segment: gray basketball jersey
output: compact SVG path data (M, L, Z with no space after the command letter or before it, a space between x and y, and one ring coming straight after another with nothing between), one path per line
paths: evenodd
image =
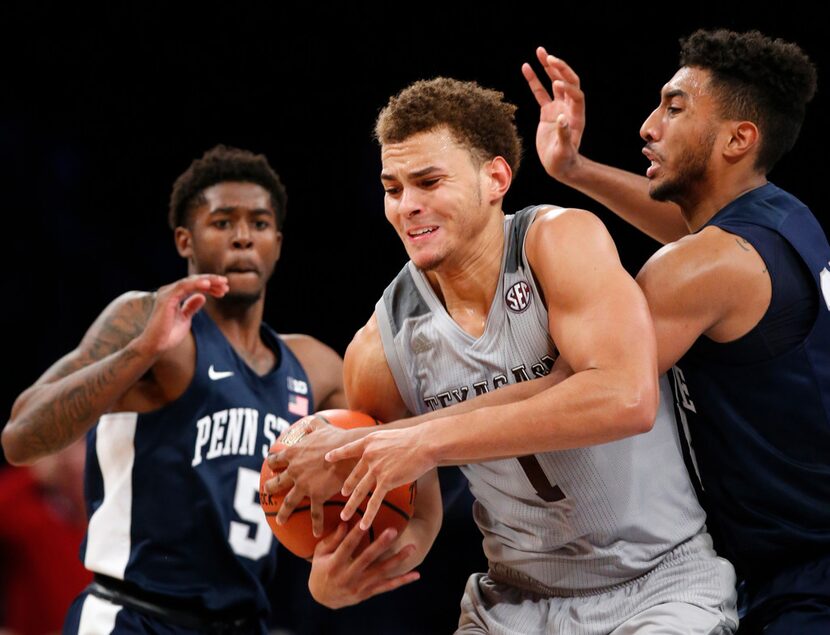
M475 498L474 515L483 536L484 551L490 562L491 574L528 589L560 595L589 592L623 583L654 569L671 549L704 531L705 514L698 503L682 458L680 442L668 398L671 394L665 377L660 377L660 410L651 432L600 445L462 466ZM404 402L413 413L422 413L448 406L505 385L547 375L559 353L549 334L547 312L524 253L524 239L539 207L531 207L505 217L501 276L482 336L474 339L456 324L435 294L424 274L409 262L387 288L375 308L386 358Z

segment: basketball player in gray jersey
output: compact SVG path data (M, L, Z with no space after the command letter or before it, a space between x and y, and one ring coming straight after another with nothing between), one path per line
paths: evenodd
M367 325L358 332L345 353L344 381L349 405L387 421L420 414L327 453L328 462L359 459L342 487L352 497L343 512L345 520L368 495L371 500L360 524L366 528L386 490L444 465L462 465L476 499L475 516L482 533L490 571L470 576L462 602L458 633L661 633L727 633L735 630L733 568L715 554L688 476L666 402L660 400L653 329L642 293L620 264L613 242L599 219L586 211L541 206L505 216L501 206L522 153L511 106L499 93L470 82L441 78L415 83L391 99L379 117L375 131L381 147L386 216L403 242L411 260L385 291ZM341 441L349 437L318 425L305 450L337 435ZM274 456L274 464L310 462L307 450ZM352 546L345 541L330 548L347 565ZM310 491L299 471L288 472L296 491ZM559 356L574 372L566 376L553 368ZM548 384L544 391L529 387L534 377Z

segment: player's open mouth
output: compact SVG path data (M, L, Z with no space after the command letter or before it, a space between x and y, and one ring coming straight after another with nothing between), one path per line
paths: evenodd
M420 237L428 235L434 233L439 228L436 226L430 226L428 227L423 227L407 231L407 234L410 238L417 239Z
M259 271L255 268L245 267L233 267L226 269L225 275L238 274L246 274L259 275Z
M652 178L655 172L659 169L660 165L659 159L653 151L647 146L643 148L642 153L650 160L650 164L646 171L646 175L648 178Z

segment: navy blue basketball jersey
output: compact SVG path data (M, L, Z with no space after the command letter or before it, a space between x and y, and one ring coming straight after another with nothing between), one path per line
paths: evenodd
M81 551L84 564L93 572L131 583L146 591L163 594L187 606L212 610L241 610L265 616L268 606L264 586L274 575L277 545L259 503L259 479L263 459L281 431L312 408L313 400L309 380L296 357L274 331L262 324L262 337L275 352L278 362L270 372L260 377L240 357L204 310L193 316L192 329L196 347L195 375L182 397L150 413L121 412L104 415L88 435L86 486L89 526Z
M786 349L762 355L758 350L763 338L755 337L758 326L736 342L718 344L702 336L673 369L676 410L690 436L703 490L702 498L709 515L708 524L721 554L731 559L742 577L761 579L783 567L830 555L830 247L821 226L806 205L771 183L747 193L725 207L707 223L748 240L767 263L786 261L781 252L789 245L803 262L789 267L768 267L772 276L804 276L807 271L819 302L812 302L814 318L805 330L807 335ZM787 285L787 280L773 279L773 292ZM759 226L772 232L757 231Z

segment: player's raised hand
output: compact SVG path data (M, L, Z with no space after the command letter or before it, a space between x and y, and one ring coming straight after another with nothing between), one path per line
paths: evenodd
M342 445L354 437L342 429L328 424L320 417L309 416L297 421L280 436L278 442L294 434L300 434L301 438L295 442L283 445L279 452L269 454L266 460L270 468L279 474L264 483L265 490L274 495L289 490L285 496L275 520L280 525L285 523L300 503L307 497L310 503L313 535L319 538L324 533L324 503L340 490L353 465L351 462L333 463L325 461L324 457L327 452Z
M137 340L149 350L157 354L175 347L186 337L190 330L192 317L206 303L206 295L221 297L229 290L227 277L211 274L199 274L185 278L159 288L155 294L153 310L142 333Z
M536 143L538 154L546 172L558 180L565 182L569 173L576 167L580 158L579 148L585 124L585 102L579 78L569 65L562 60L551 55L542 47L538 47L536 51L537 57L551 83L551 92L545 87L530 64L526 63L522 65L522 72L540 107L540 120L537 128Z
M341 523L337 529L318 543L314 553L308 586L314 599L325 606L334 609L356 604L375 595L392 590L419 579L420 575L415 570L394 576L395 571L411 555L415 548L412 544L406 545L395 553L390 553L390 548L398 535L396 529L388 528L381 533L379 537L361 552L355 556L356 550L367 533L356 524L350 531L346 523Z
M336 462L348 459L358 459L357 463L343 485L341 494L350 497L341 513L341 519L348 521L368 495L369 501L358 526L365 530L369 528L389 491L399 486L413 482L436 466L423 439L417 436L417 427L398 430L379 430L327 453L326 461Z

